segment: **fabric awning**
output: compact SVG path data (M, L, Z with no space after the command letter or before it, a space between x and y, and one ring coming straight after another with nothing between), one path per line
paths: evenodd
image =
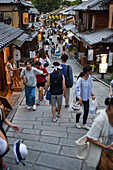
M22 35L17 38L17 39L12 42L12 44L17 45L19 47L26 41L29 35L25 33L22 34Z

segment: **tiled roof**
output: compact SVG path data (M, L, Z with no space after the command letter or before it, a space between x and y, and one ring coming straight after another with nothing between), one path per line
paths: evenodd
M60 11L59 13L62 14L66 12L72 11L76 6L76 5L72 6L71 6L67 8Z
M86 41L88 44L93 45L99 43L105 42L109 43L113 36L113 31L107 28L106 29L100 30L93 33L79 34L79 37Z
M73 9L77 10L108 10L109 9L108 2L110 2L110 0L90 0L88 1L87 1L78 5L78 6Z
M12 42L12 44L19 46L19 47L25 42L29 35L25 33L22 34L22 35L17 38L17 39Z
M4 24L0 22L0 50L2 50L2 48L3 48L9 44L23 33L25 31L18 29L20 28L17 28L10 26L6 24Z
M75 34L78 32L78 29L74 27L73 27L69 30Z
M24 5L24 6L33 7L34 7L34 5L23 0L18 0L20 1L16 0L0 0L0 4L8 4L12 3L16 4L20 3Z
M64 29L67 31L71 30L74 26L75 27L74 23L72 22L65 24Z
M30 8L28 12L30 14L38 14L39 15L40 14L38 10L36 9L38 8Z
M9 3L7 4L12 3L15 1L13 0L0 0L0 3Z

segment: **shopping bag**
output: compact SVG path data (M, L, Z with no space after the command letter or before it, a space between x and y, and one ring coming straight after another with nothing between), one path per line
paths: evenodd
M91 99L90 104L90 109L89 107L90 113L91 115L95 116L96 115L97 107L97 100L95 99Z

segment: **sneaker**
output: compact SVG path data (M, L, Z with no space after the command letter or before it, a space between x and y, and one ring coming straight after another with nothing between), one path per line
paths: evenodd
M32 108L35 112L36 109L36 105L33 105Z
M39 105L40 105L40 101L38 99L36 104Z
M60 118L61 116L61 114L57 114L57 117Z
M56 118L53 118L52 121L55 122L59 119Z
M88 130L90 129L89 125L88 127L87 124L84 125L82 125L82 128Z
M31 106L27 106L27 109L30 110L31 108Z
M81 128L80 123L76 123L75 125L79 130Z
M10 168L5 165L7 164L4 164L3 170L10 170Z
M43 97L41 97L40 101L44 100L43 99Z

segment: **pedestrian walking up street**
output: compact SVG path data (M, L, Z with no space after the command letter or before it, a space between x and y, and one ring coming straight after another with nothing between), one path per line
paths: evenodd
M55 53L55 46L54 42L52 42L51 49L51 57L54 57Z
M37 69L44 71L43 72L43 74L41 75L36 75L37 83L38 92L38 96L37 103L35 104L40 105L40 101L44 100L43 99L43 89L45 86L46 81L46 77L48 74L48 73L45 67L43 66L41 66L41 62L37 61L35 65Z
M92 90L92 79L90 75L90 68L88 65L84 66L83 71L84 75L81 77L79 77L76 83L75 88L75 95L78 102L78 99L81 106L83 102L84 107L83 122L82 128L84 128L88 130L91 128L86 125L88 124L86 124L89 111L89 100L92 96L92 99L95 99L95 97ZM76 126L77 128L81 128L80 123L79 125L80 114L76 114Z
M55 55L55 57L60 58L61 57L60 50L60 46L59 48L58 44L56 44Z
M39 60L37 61L40 61L42 66L47 67L51 64L51 62L49 58L48 59L48 55L47 57L46 54L43 48L41 50L40 48L39 55Z
M70 89L73 85L73 76L72 67L71 66L67 64L68 56L67 54L63 54L61 57L61 66L62 68L61 73L64 75L65 79L66 91L65 106L65 107L69 107L70 92ZM70 83L70 87L68 86L67 81L67 74L68 72Z
M36 80L36 75L39 74L43 74L43 71L36 68L32 68L31 63L31 61L29 61L25 63L26 68L22 70L20 78L21 77L23 80L23 82L25 86L25 90L26 102L27 108L29 111L32 107L33 110L36 110L35 100L35 96Z
M44 93L45 95L50 85L50 87L51 98L50 102L52 106L52 111L53 117L52 121L55 122L57 121L57 117L60 117L61 115L60 113L62 105L63 92L64 90L64 98L65 96L66 91L65 84L65 79L63 74L60 74L59 69L61 69L60 63L58 62L54 62L52 68L53 66L53 72L48 76L47 85L45 89L45 93ZM56 102L58 105L58 113L56 118L56 116Z

